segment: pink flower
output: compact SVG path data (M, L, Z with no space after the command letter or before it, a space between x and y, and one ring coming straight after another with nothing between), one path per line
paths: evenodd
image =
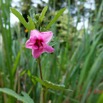
M37 30L32 30L30 33L30 37L27 41L26 44L26 48L32 49L32 54L34 58L38 58L43 52L47 52L50 53L54 52L54 49L50 46L48 44L52 38L53 34L51 31L44 32L40 32Z

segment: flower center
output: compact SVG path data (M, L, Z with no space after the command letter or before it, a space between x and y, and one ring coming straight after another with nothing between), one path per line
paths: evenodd
M39 48L43 46L43 40L41 39L36 39L35 45Z

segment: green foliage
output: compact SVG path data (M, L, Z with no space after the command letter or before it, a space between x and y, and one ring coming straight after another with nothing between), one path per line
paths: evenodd
M42 11L39 17L38 23L40 23L37 25L41 25L40 24L43 20L45 16L46 12L48 8L48 6L45 6Z
M18 52L18 53L15 59L12 70L12 74L15 75L17 67L19 63L21 52Z
M79 9L77 16L78 20L75 27L73 24L73 18L68 11L68 14L63 14L65 8L58 11L55 16L51 9L52 5L45 6L40 14L36 11L37 14L35 16L32 12L28 18L28 22L24 19L22 15L15 9L11 8L12 13L17 16L20 21L24 26L29 31L33 29L48 30L52 29L54 33L54 37L51 44L55 49L55 53L51 54L44 53L41 58L41 63L44 81L39 78L39 72L36 60L32 56L30 50L25 49L25 43L27 38L25 36L25 32L20 29L22 29L19 24L13 25L13 28L10 24L10 9L11 1L9 0L5 3L1 0L0 3L0 11L2 11L0 15L1 16L0 21L0 35L2 38L2 42L0 45L0 87L2 87L0 90L0 103L16 103L17 99L25 103L33 103L33 99L37 103L41 102L40 101L41 86L47 89L45 94L46 102L59 103L103 103L103 61L103 35L102 22L100 22L102 14L103 0L95 11L91 11L93 12L88 20L89 20L89 28L82 28L81 30L77 30L76 27L78 23L81 13L82 13L83 5L78 7ZM54 6L56 9L56 1L53 1ZM69 8L71 4L69 2L67 8ZM22 93L21 91L25 91L26 93ZM14 98L10 97L13 96ZM8 94L8 96L5 95ZM48 13L47 11L48 8Z
M27 28L29 31L35 29L35 26L31 17L29 15L28 18L28 22L29 20L28 24L28 28Z
M31 78L38 82L46 88L48 89L59 90L66 90L65 87L65 86L60 85L52 83L48 81L43 81L37 77L33 77Z
M102 103L103 101L103 94L101 94L100 98L99 98L97 103Z
M46 30L50 29L51 25L53 25L62 14L65 10L67 8L62 8L64 9L59 10L55 16L46 27Z
M25 27L26 28L28 29L28 25L24 18L23 17L15 8L11 8L12 13L16 16Z
M11 8L12 13L20 20L21 23L24 25L24 27L28 30L29 30L29 31L33 29L35 29L35 25L36 25L37 28L38 29L40 25L40 24L43 21L44 17L47 10L49 8L46 6L46 7L45 6L41 13L40 16L38 15L38 16L37 15L35 16L35 21L36 19L39 19L37 20L37 24L34 25L34 22L30 16L28 16L28 20L30 21L27 23L21 14L15 8ZM54 18L51 20L51 22L47 25L46 30L48 30L51 27L51 25L53 25L62 14L66 8L64 8L58 11ZM38 16L39 16L39 17Z
M7 88L0 88L0 92L2 92L14 97L15 98L18 100L23 102L24 103L34 103L32 99L29 97L27 93L23 92L21 92L22 96L18 94L12 90Z

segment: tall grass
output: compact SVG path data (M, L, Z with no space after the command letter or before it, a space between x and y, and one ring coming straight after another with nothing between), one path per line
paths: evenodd
M58 90L59 91L55 91L51 89L48 89L45 95L47 103L51 101L53 103L101 103L103 102L102 95L103 90L102 86L103 86L102 80L103 76L103 40L102 42L103 36L103 30L99 21L101 17L102 13L103 2L102 2L98 11L96 11L96 19L90 30L90 28L85 29L85 28L79 31L76 30L72 25L72 18L68 12L68 14L64 14L59 18L60 24L54 23L51 29L54 33L54 39L53 37L54 44L50 43L55 47L55 52L52 54L46 54L46 53L42 55L41 61L43 76L44 80L47 80L57 84L64 85L65 85L66 89L66 90L62 91ZM32 57L31 52L30 50L25 49L25 42L27 38L21 35L25 35L25 32L20 32L20 25L14 25L14 27L10 27L10 7L11 1L9 0L4 3L3 4L3 0L0 1L1 2L0 7L2 12L1 14L0 23L1 27L0 29L3 41L2 45L2 49L0 51L0 87L6 87L16 91L18 94L22 91L24 91L28 93L33 99L35 103L39 103L40 95L40 91L41 85L34 80L28 75L37 76L39 75L39 69L38 71L37 61ZM0 93L0 103L19 103L19 102L7 95ZM14 31L15 31L17 35L17 36L16 40L14 37ZM92 21L91 23L93 17L91 17L90 20L90 24L92 24ZM68 9L70 5L68 1ZM66 19L66 22L62 21ZM73 91L69 91L68 89L72 90ZM55 6L55 1L54 3L54 8ZM78 17L79 15L80 11L79 13L78 11Z

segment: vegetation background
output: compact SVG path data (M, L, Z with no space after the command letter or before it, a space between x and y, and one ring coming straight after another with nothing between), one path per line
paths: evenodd
M44 79L57 84L66 86L67 90L56 90L48 89L47 93L45 94L47 103L103 103L103 27L102 29L103 23L103 0L49 0L46 2L43 0L20 0L18 5L15 6L15 8L19 10L27 21L27 15L31 15L31 17L33 13L41 13L42 9L48 4L48 10L45 17L44 22L40 25L45 25L50 22L50 18L51 20L57 11L66 6L65 12L60 17L56 23L54 23L50 29L54 32L54 37L51 43L51 45L55 48L55 52L52 54L48 54L44 53L41 58L42 64L42 70ZM16 23L11 26L10 19L11 12L9 7L14 7L13 3L16 1L8 0L0 0L0 88L5 88L3 87L9 88L20 94L22 90L29 94L32 99L33 99L35 103L39 103L41 85L31 78L30 79L30 75L38 76L39 74L38 67L35 59L31 56L31 51L25 48L25 43L29 36L29 33L25 31L25 29L21 23ZM22 103L12 97L7 95L0 92L0 103ZM41 3L36 3L39 1Z

